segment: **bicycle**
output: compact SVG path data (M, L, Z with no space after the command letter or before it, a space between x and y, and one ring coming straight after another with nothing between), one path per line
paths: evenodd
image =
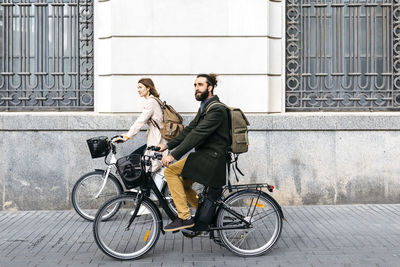
M117 152L115 144L111 141L118 136L114 136L110 141L105 137L100 137L105 143L100 152L99 151L95 152L91 151L92 158L101 157L105 156L104 161L107 166L107 169L96 169L81 176L76 182L71 193L71 199L73 207L78 214L83 218L89 221L93 221L97 211L105 201L111 198L122 194L126 190L121 182L118 174L116 171L116 164L117 160L116 155ZM154 174L159 182L158 186L163 195L165 194L168 204L173 212L177 213L176 209L169 192L166 181L163 174L163 169ZM118 210L119 206L116 206L115 209L104 215L102 219L106 220L112 217Z
M280 205L264 190L273 191L273 186L266 184L250 184L244 185L224 186L222 195L214 203L217 207L211 224L204 226L199 226L195 216L195 228L180 230L187 237L192 238L204 232L209 233L209 237L218 244L223 246L235 254L241 256L257 256L265 253L272 248L279 238L282 228L283 213ZM151 178L151 159L161 159L160 154L156 153L151 156L143 155L141 161L147 170L144 174L144 180L137 192L126 192L107 201L97 212L93 226L93 233L97 246L106 254L114 258L123 260L136 259L143 256L152 249L158 240L160 233L164 233L161 212L149 197L150 191L154 193L169 219L174 220L177 216L169 207L165 198L158 189ZM101 219L109 210L113 210L117 205L119 209L111 220L105 221ZM200 200L206 196L208 188L206 186L198 199ZM139 209L147 211L137 217ZM157 150L153 146L147 150ZM199 210L201 214L201 206L199 201ZM226 194L231 190L235 192Z

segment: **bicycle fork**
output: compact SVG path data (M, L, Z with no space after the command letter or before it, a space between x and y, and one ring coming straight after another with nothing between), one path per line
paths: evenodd
M98 193L96 194L95 199L97 199L100 195L104 188L107 182L108 177L111 171L112 166L116 163L117 160L114 154L111 157L110 161L110 165L108 167L106 171L106 174L104 176L104 180L100 189Z
M137 215L139 211L141 204L142 203L144 194L143 195L140 191L139 193L140 194L136 196L137 203L134 211L133 214L132 214L127 226L125 229L125 231L129 231L130 227Z
M111 170L111 166L108 166L106 173L104 176L104 179L101 187L98 193L96 194L95 199L97 199L99 197L105 186L110 172Z

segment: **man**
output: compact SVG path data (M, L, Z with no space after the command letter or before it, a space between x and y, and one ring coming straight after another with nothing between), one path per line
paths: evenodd
M164 228L164 231L169 232L192 227L194 226L194 221L191 215L187 203L197 209L198 203L196 192L191 187L194 181L216 189L221 188L226 183L226 151L230 143L230 138L228 120L228 116L225 106L213 103L219 102L218 96L212 93L217 84L216 74L199 74L196 79L194 85L196 100L201 102L197 115L183 131L166 145L160 143L161 152L168 148L172 150L171 154L163 157L162 162L164 166L168 167L164 173L173 199L178 212L178 218ZM180 160L178 159L195 147L195 152L190 153L188 157ZM175 160L179 160L173 164L168 165Z

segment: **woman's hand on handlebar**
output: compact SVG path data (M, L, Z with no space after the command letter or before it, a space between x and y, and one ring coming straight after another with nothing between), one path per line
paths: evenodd
M121 136L117 136L113 137L111 141L114 143L122 143L128 140L129 138L127 136L123 135Z
M167 147L165 144L160 144L157 146L161 148L160 149L159 152L163 152L164 151L168 148Z

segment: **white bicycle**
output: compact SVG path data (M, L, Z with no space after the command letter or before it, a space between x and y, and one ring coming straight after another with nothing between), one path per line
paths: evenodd
M101 169L96 169L81 176L74 185L71 195L72 204L76 212L83 218L90 221L94 220L97 210L108 200L119 195L124 192L136 192L135 189L128 190L123 185L116 170L116 164L117 160L116 155L116 145L106 137L96 137L88 140L89 148L93 159L94 158L105 157L105 164L108 166L105 170ZM177 214L177 212L168 188L164 175L164 168L153 174L153 178L159 190L165 197L171 210ZM106 220L112 217L118 210L121 206L117 205L101 218ZM93 141L97 145L90 146L89 140ZM152 195L150 197L156 200L156 196Z

